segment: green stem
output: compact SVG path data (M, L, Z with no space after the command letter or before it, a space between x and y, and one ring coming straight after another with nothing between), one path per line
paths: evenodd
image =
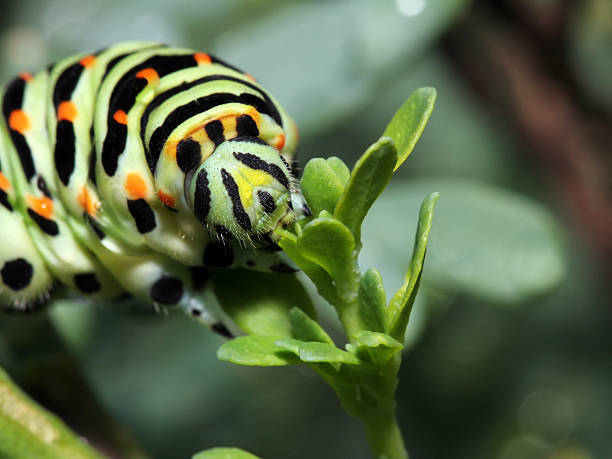
M381 413L371 414L366 418L362 419L366 432L367 438L375 458L378 459L407 459L408 455L397 423L394 410Z
M336 290L338 299L340 303L335 305L338 312L339 318L350 342L353 340L353 335L358 331L364 328L358 313L359 305L358 293L359 283L361 276L357 261L359 253L359 250L354 250L350 273L347 276L345 281L338 285Z

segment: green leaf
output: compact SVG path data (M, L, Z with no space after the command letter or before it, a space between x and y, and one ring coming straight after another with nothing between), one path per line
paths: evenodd
M435 192L426 197L421 206L419 214L419 221L415 238L414 247L410 266L407 272L404 283L396 293L390 303L389 307L390 327L389 327L391 335L400 340L403 341L407 324L412 306L417 293L427 247L427 243L432 224L434 209L436 203L439 197L439 193Z
M319 362L340 363L356 365L360 364L361 362L355 355L339 349L333 345L316 342L303 342L299 348L299 358L304 362Z
M86 443L69 430L61 420L54 415L46 411L33 401L14 384L4 370L0 368L0 457L15 458L27 458L56 459L67 458L84 459L103 458L98 453L88 447Z
M365 266L378 266L385 280L385 285L400 284L405 280L396 275L411 255L412 244L403 243L408 228L416 228L417 209L424 195L433 190L438 190L443 198L436 204L436 216L428 245L427 264L423 278L424 284L430 289L447 294L468 295L488 304L503 306L521 305L550 292L563 280L568 268L562 228L549 210L536 201L508 190L480 182L450 178L438 179L414 180L404 184L391 184L372 211L364 226L364 237L377 243L373 246L365 245L361 253L360 263Z
M297 240L297 246L300 252L304 257L320 266L337 282L343 282L347 281L352 265L353 250L356 243L349 229L337 220L328 218L316 218L305 226L302 234Z
M353 354L339 349L332 344L317 342L310 342L294 339L282 339L276 341L276 345L283 350L290 352L298 356L300 360L306 363L323 363L359 365L361 363L360 359Z
M320 295L324 297L330 304L336 304L337 298L335 288L332 279L328 273L317 264L306 258L301 252L297 244L297 236L285 230L281 232L281 238L278 243L283 250L291 259L311 280L315 285Z
M299 358L299 347L304 341L298 339L290 338L285 338L276 341L275 344L277 347L285 351L290 352Z
M421 135L433 110L437 94L435 88L427 87L416 89L397 111L384 131L383 136L392 138L397 149L398 158L394 170L397 170L401 165L409 156Z
M225 343L218 349L217 354L218 359L240 365L253 366L281 366L296 363L295 358L290 354L279 349L275 344L277 338L271 336L251 335L239 337Z
M379 271L375 268L371 268L361 277L358 294L359 298L359 314L364 327L369 330L382 332L386 331L387 312L386 307L386 296L381 275Z
M346 164L338 157L333 156L326 159L326 160L330 168L334 171L336 175L340 180L344 188L344 186L348 183L350 176L350 170Z
M198 453L192 456L192 459L259 459L258 457L252 454L242 450L238 448L228 447L217 447L215 448L209 449Z
M314 215L318 215L323 210L333 213L335 207L343 192L346 183L342 169L338 162L342 163L337 157L335 161L326 160L322 158L314 158L306 164L301 181L301 189ZM341 175L339 176L335 169L339 169Z
M302 310L299 308L295 307L290 310L289 314L293 333L293 336L298 339L304 341L314 341L321 342L333 345L333 341L320 325Z
M397 161L397 154L392 139L383 137L371 146L357 162L354 167L348 184L334 211L334 216L345 224L350 230L358 244L360 243L361 225L372 204L380 195L391 179L393 168Z
M214 270L213 275L213 284L215 295L225 311L243 331L249 334L253 334L273 336L277 338L292 336L292 328L289 317L289 309L297 304L310 314L315 315L314 308L308 294L301 283L297 280L295 275L266 273L237 269L232 270ZM248 288L236 288L236 285L248 285Z
M403 349L403 345L398 341L387 334L364 330L363 330L356 333L354 336L355 341L358 348L358 355L367 355L370 361L372 361L375 365L382 366L395 354Z

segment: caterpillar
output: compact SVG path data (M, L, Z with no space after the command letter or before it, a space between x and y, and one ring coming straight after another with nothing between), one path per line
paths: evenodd
M201 291L211 269L243 268L274 272L295 271L280 254L272 231L292 225L296 218L310 212L299 190L292 163L298 137L295 124L283 108L249 75L210 54L152 43L129 42L114 45L96 52L68 57L35 74L22 73L6 86L0 95L2 103L0 158L0 307L20 311L35 309L47 302L53 286L59 284L94 300L107 300L129 295L155 305L178 307L223 332L218 312L205 301Z

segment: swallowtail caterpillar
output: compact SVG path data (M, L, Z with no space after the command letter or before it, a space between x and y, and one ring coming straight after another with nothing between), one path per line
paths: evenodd
M286 112L251 76L206 53L149 43L121 43L94 53L69 57L36 74L22 73L3 89L0 158L0 306L14 310L28 310L45 303L55 282L96 300L114 299L128 294L150 303L178 307L223 331L218 318L204 302L200 286L209 269L238 267L282 273L293 269L278 256L272 230L291 225L298 215L309 214L291 167L297 140L296 126Z

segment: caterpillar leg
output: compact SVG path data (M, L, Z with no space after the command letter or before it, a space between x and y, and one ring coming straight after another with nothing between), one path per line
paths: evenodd
M90 239L89 246L103 265L116 279L119 284L130 294L146 303L151 303L157 307L168 308L179 308L195 319L205 324L215 331L226 336L233 336L228 328L234 328L231 321L211 297L207 293L206 284L209 276L205 268L189 267L176 262L165 255L154 252L115 252L111 250L98 239L98 234Z
M53 280L36 248L32 242L21 216L14 208L9 199L10 184L0 171L0 243L3 247L0 251L0 308L8 308L16 310L27 310L45 302L48 298Z

